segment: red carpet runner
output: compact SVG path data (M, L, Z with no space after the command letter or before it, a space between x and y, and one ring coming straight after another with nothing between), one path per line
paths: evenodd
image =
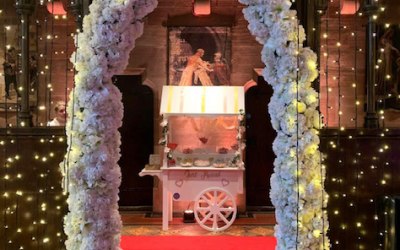
M274 237L267 237L261 236L257 237L239 236L122 236L121 247L124 250L275 250L276 241Z

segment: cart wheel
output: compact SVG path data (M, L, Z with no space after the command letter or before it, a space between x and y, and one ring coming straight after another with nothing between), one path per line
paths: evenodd
M194 210L196 220L199 225L203 228L207 230L215 232L222 231L226 229L231 226L236 217L237 210L235 201L233 196L227 191L221 188L214 187L206 189L200 193L197 197L195 201Z

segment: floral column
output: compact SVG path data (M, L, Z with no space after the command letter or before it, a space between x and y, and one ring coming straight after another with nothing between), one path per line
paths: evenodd
M277 157L274 162L274 173L271 177L271 187L270 196L275 209L277 224L275 228L275 235L277 239L277 249L285 250L292 249L329 249L329 241L326 235L328 223L325 211L327 196L324 190L325 170L321 164L318 131L321 125L320 115L317 110L318 102L318 93L311 87L311 83L318 77L316 54L308 48L304 48L305 34L303 27L298 22L295 11L290 9L292 3L288 0L239 0L248 6L242 11L249 23L248 27L250 31L263 46L261 56L264 63L263 78L274 88L274 93L268 106L272 125L277 132L277 137L273 144L273 149Z
M69 193L68 202L69 212L65 218L65 231L67 235L66 248L72 250L82 250L119 249L121 221L118 209L118 190L121 179L121 172L117 163L120 156L120 136L118 129L121 125L123 110L120 91L112 84L111 77L122 72L128 64L129 52L133 49L135 41L143 32L143 17L153 10L156 6L156 0L94 0L90 7L90 14L84 17L83 24L83 31L76 36L76 43L77 49L71 58L77 72L75 76L75 86L70 95L68 106L68 118L66 129L68 140L68 147L64 162L60 164L64 175L65 191Z

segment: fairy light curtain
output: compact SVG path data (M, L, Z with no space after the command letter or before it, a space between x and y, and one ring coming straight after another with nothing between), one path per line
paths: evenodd
M365 66L366 54L365 42L366 38L365 26L367 22L367 17L363 12L363 7L359 1L349 1L329 0L327 13L321 19L321 63L320 96L321 100L320 109L324 117L324 122L327 128L338 128L342 131L348 128L363 128L366 106L366 70ZM385 15L385 4L381 1L375 1L378 9L373 18L376 19L377 25L376 39L377 45L377 56L375 64L376 76L375 88L377 112L381 128L397 127L399 125L396 121L400 107L398 81L396 59L400 57L398 52L400 45L396 43L396 37L400 37L400 32L397 25L380 21L380 16Z
M73 83L73 79L74 73L72 69L72 64L69 59L74 47L73 37L76 31L76 27L73 16L69 16L60 11L60 2L46 1L40 1L40 5L36 7L36 23L38 27L37 37L38 41L38 52L36 55L38 59L38 83L36 95L36 101L37 107L34 112L34 126L49 126L49 121L58 115L55 110L55 106L59 103L66 103L68 99L68 95Z
M383 238L387 236L387 232L382 228L387 216L379 212L381 204L380 198L388 200L388 196L382 196L390 192L392 178L390 172L393 166L390 158L386 158L390 151L390 144L385 136L390 131L390 127L399 127L394 121L395 113L392 101L399 97L394 95L392 78L394 74L384 70L385 66L385 55L391 54L386 50L395 44L395 40L384 38L394 36L394 25L380 21L387 11L385 4L381 1L374 1L378 10L370 17L377 22L378 29L374 35L377 43L377 58L373 65L377 75L375 84L377 112L380 126L379 134L370 134L376 136L376 144L367 150L361 143L367 143L367 139L359 134L364 125L366 94L365 80L368 69L365 68L366 60L366 27L368 15L359 1L349 1L329 0L326 15L322 18L321 43L321 93L321 111L324 115L325 128L333 128L336 133L333 137L324 137L326 144L325 149L329 157L328 161L327 186L330 194L329 207L329 218L335 223L331 223L330 237L333 249L349 248L349 244L355 246L358 250L369 246L364 243L373 240L377 245L382 246ZM365 195L366 186L373 187L378 194ZM356 148L349 150L345 147L351 145ZM396 53L392 48L392 56ZM354 239L350 244L349 238Z
M363 23L355 10L359 9L357 2L352 2L355 6L350 10L341 5L339 0L329 0L328 7L325 16L322 17L321 34L321 52L320 69L321 73L320 84L320 110L324 117L324 122L327 127L331 127L338 128L343 131L347 128L353 128L362 127L364 117L363 106L365 92L363 88L365 79L364 76L365 66L359 62L364 62L365 38Z
M29 48L30 55L29 62L29 81L29 104L33 126L48 126L48 122L57 115L54 109L56 104L60 102L66 103L68 95L73 83L73 75L72 64L68 59L74 48L73 34L76 32L76 26L73 17L66 14L59 14L59 2L41 0L36 3L33 13L30 16L29 37L30 41ZM18 99L17 90L22 88L20 79L23 73L20 67L22 61L19 42L20 33L19 28L20 24L14 1L10 0L2 1L0 17L1 32L2 34L0 44L1 48L0 55L0 60L2 64L6 57L6 51L13 46L16 50L17 63L16 64L18 88L14 88L13 84L10 85L9 96L6 97L3 64L0 68L0 128L9 127L20 127L24 124L19 123L18 116L22 99Z
M60 218L65 214L65 197L62 192L59 182L61 178L59 169L54 167L61 162L65 148L65 137L61 129L57 131L53 130L51 134L45 131L41 134L29 138L18 135L18 130L7 130L2 128L18 128L22 127L18 119L21 102L14 87L10 87L10 98L5 98L4 70L1 64L0 69L0 184L1 195L0 210L0 249L62 249L65 241ZM35 1L34 11L30 16L29 38L30 64L36 66L29 69L30 76L29 95L32 119L34 127L47 126L48 121L53 117L53 104L58 101L66 102L69 89L72 85L73 76L72 65L68 60L74 46L73 39L76 29L74 18L66 15L52 15L48 10L47 5L52 6L53 1ZM17 80L21 77L21 73L20 26L19 17L17 13L14 0L2 0L0 4L0 63L3 64L7 49L12 47L16 48L17 66ZM10 134L6 131L15 131L15 134Z

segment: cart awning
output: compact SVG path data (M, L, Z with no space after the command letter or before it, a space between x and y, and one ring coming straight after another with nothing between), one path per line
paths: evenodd
M163 86L161 102L160 114L167 115L184 115L182 114L191 115L216 115L223 114L232 115L239 114L241 109L244 113L244 90L243 86Z

